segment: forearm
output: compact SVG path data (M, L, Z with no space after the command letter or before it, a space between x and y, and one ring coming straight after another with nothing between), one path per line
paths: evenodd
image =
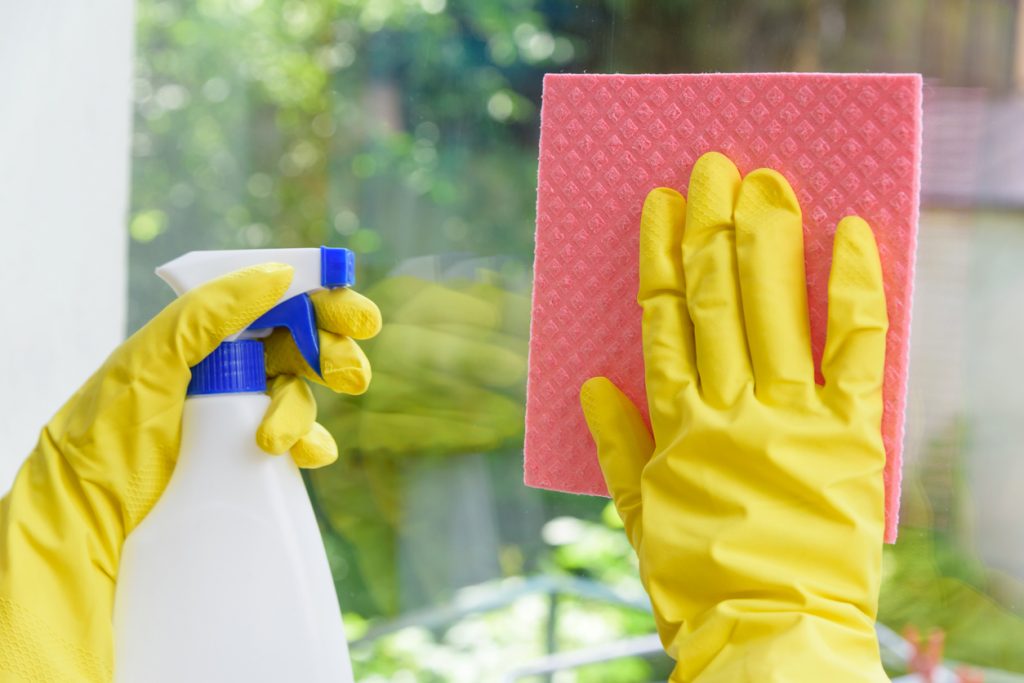
M870 618L861 615L837 621L806 611L763 611L737 610L737 605L722 604L689 632L680 632L671 647L679 661L670 679L671 683L864 683L883 683L889 680L881 667L876 636Z
M23 465L8 495L0 503L0 680L109 681L111 677L112 645L111 619L117 559L109 540L92 533L84 520L100 517L116 525L110 514L98 514L95 506L107 506L102 493L79 481L66 460L48 445L46 433L35 451Z

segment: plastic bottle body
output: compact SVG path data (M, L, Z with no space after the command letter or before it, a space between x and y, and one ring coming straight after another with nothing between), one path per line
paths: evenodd
M353 680L338 602L318 527L300 473L289 456L271 456L257 448L255 434L270 398L256 393L197 396L185 400L179 458L169 486L151 512L128 537L123 550L115 603L115 680L121 683L159 683L244 681L252 683L290 681L348 683Z

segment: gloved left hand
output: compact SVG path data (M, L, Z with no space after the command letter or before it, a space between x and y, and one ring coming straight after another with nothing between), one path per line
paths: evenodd
M602 470L639 561L664 647L678 662L670 681L694 683L876 683L886 681L875 632L884 527L883 382L888 321L881 263L872 230L862 218L849 215L837 224L828 293L827 337L821 368L825 385L815 384L805 281L802 215L795 193L782 174L761 168L743 177L728 158L710 151L694 163L686 200L675 189L657 188L647 196L641 218L639 300L643 311L643 351L651 430L634 404L606 378L592 378L582 387L581 402L597 446Z
M250 267L211 281L179 298L117 349L42 431L38 445L22 467L9 494L0 502L0 680L61 681L108 681L112 674L112 609L121 549L126 537L156 503L172 474L179 447L181 419L190 370L225 338L245 328L277 302L291 283L293 268L279 263ZM371 375L369 362L353 339L371 338L381 328L378 307L354 291L345 289L317 293L312 297L320 328L322 379L306 366L288 336L276 333L267 340L266 351L271 404L255 438L263 449L276 454L289 451L300 467L317 467L336 460L338 450L330 434L315 421L316 405L302 377L313 379L341 393L358 394L367 389Z

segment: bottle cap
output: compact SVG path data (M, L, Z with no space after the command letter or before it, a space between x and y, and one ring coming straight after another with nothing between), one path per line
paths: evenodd
M264 392L266 388L266 375L263 344L260 340L242 340L221 343L212 353L191 369L192 377L187 390L188 396L234 393L247 393Z

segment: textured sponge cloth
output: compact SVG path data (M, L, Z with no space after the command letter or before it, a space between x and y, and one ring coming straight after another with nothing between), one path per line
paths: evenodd
M641 347L641 311L637 304L639 216L646 192L661 185L685 191L693 162L706 151L721 151L745 173L763 166L782 172L793 186L803 210L811 330L815 361L820 363L826 329L827 287L834 227L844 215L859 214L874 228L882 260L890 322L887 344L883 436L886 448L886 541L895 541L898 516L900 467L907 385L911 299L918 210L921 126L921 78L917 75L718 74L710 75L549 75L545 78L541 127L535 273L525 440L525 481L528 485L575 493L608 495L594 447L579 406L578 391L587 378L607 375L642 409L646 408Z

